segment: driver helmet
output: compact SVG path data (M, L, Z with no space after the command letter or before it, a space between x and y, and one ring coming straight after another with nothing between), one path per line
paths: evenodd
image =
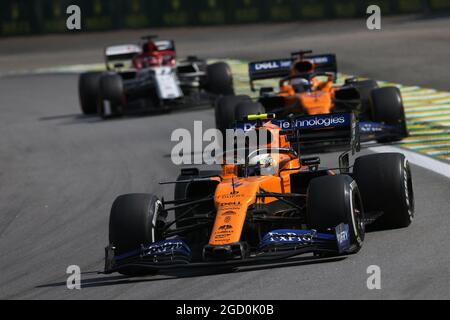
M291 84L297 93L298 92L303 92L311 89L312 85L310 80L303 78L294 78L292 79L291 80Z
M272 175L276 174L277 170L277 165L275 160L271 154L269 153L263 153L265 154L260 154L255 156L250 159L249 160L249 166L255 166L253 167L259 166L261 176L262 175Z

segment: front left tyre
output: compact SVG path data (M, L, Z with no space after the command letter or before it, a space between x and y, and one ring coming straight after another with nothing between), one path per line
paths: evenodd
M98 114L103 118L111 118L122 114L122 109L125 103L125 96L123 84L123 81L119 74L115 73L105 73L100 79L100 103L98 103Z

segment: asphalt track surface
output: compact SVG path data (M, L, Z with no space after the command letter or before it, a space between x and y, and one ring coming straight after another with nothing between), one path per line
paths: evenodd
M168 114L106 121L80 115L77 94L77 75L48 75L6 76L0 80L0 297L11 299L141 299L344 299L409 299L450 298L450 238L450 180L420 167L412 166L416 203L416 218L409 228L367 234L363 250L359 254L344 258L318 261L305 256L283 264L242 268L233 273L189 272L138 278L95 274L103 269L103 249L107 242L107 231L110 205L118 194L134 192L153 192L170 198L171 187L161 188L156 182L176 177L179 168L170 162L170 133L177 128L192 128L193 120L203 120L205 128L214 126L212 109L196 109ZM261 26L160 30L162 35L172 35L177 40L179 51L189 55L200 51L204 56L246 59L281 56L298 47L338 53L342 71L400 83L449 90L450 18L424 19L409 17L385 19L382 32L367 32L364 20L335 21L328 23L285 24ZM0 40L0 72L30 69L60 64L96 62L100 60L99 49L105 44L133 39L145 31L125 32L73 36L70 47L67 38L56 36ZM81 290L67 290L65 269L72 264L79 265L83 273ZM366 268L377 264L381 269L381 290L368 290ZM325 163L333 163L336 154L323 155Z

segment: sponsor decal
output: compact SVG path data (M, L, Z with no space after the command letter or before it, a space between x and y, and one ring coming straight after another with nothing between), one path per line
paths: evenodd
M231 217L230 216L226 216L224 219L225 224L226 223L229 223L231 221Z
M384 128L384 127L382 124L370 122L360 122L359 125L360 132L365 133L371 133L382 132Z
M143 256L144 256L169 253L173 252L175 250L183 249L187 249L187 247L183 241L179 240L164 240L148 246L144 249Z
M273 62L269 62L259 63L255 64L254 67L255 71L265 70L276 69L280 67L278 63L275 61L271 61Z
M250 64L250 68L253 72L257 72L271 70L281 69L290 68L293 61L289 60L270 60L272 61L267 61L252 63Z
M278 230L274 230L266 234L262 239L261 243L261 247L266 247L283 245L292 246L304 245L308 245L316 243L321 243L324 241L336 241L336 236L332 234L318 233L314 230L306 230L284 229L280 229Z
M325 57L318 57L313 59L313 62L316 64L327 64L329 60L328 61L328 57L324 56Z
M220 198L225 199L234 198L243 197L243 195L238 193L240 192L238 191L233 192L235 193L231 192L229 193L231 194L225 194L220 196ZM239 202L238 204L240 204Z
M294 128L299 129L311 129L328 128L345 126L350 124L351 118L351 114L331 114L329 115L319 116L305 117L299 118L294 121ZM289 120L278 119L274 119L270 121L284 130L292 128L292 122ZM237 125L245 131L247 131L254 129L256 122L244 122Z
M293 230L289 232L277 231L270 232L264 237L263 241L283 243L299 243L303 244L312 243L313 238L315 234L313 231L304 232L301 230Z
M294 127L299 129L306 128L304 129L311 128L325 128L333 126L337 126L346 125L350 119L345 116L347 115L329 115L325 116L320 116L298 119L294 123ZM284 120L280 120L281 128L290 128L292 122Z
M223 225L218 228L218 230L229 230L233 228L232 226L227 224L228 225Z
M226 202L220 203L220 206L224 207L227 206L239 206L241 205L240 201L233 201L231 202Z
M228 233L224 234L219 234L215 235L215 240L217 240L226 239L224 238L228 239L228 238L231 233Z
M345 251L346 250L350 247L350 239L349 228L348 224L344 224L342 223L335 227L336 238L338 247L340 253Z

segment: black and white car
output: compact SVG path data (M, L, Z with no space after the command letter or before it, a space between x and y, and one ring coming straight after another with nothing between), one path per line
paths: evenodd
M107 71L101 72L87 72L80 75L78 87L81 109L84 114L97 114L104 118L112 117L130 113L155 111L160 112L165 112L177 107L188 107L202 105L210 105L217 96L234 94L233 79L230 66L224 62L219 62L208 64L205 60L194 57L189 57L183 60L177 61L174 42L170 40L164 40L154 41L155 36L144 37L140 45L133 44L110 46L105 49L105 62Z

